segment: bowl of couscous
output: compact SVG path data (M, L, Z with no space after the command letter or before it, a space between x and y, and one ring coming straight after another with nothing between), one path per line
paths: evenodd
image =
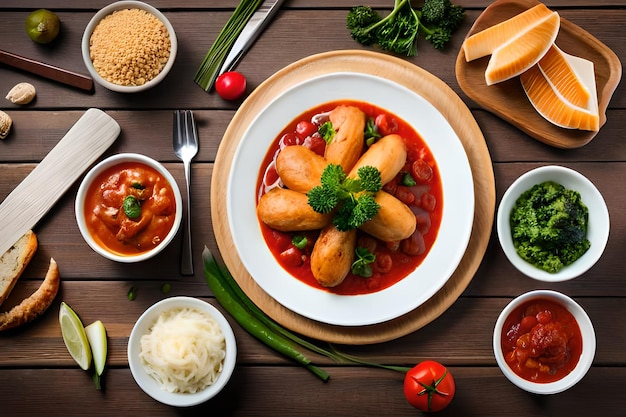
M88 24L83 35L81 49L86 67L96 83L112 91L127 93L144 91L153 87L164 79L174 63L177 52L177 40L175 32L169 21L159 10L148 4L138 1L118 1L103 8L95 14Z

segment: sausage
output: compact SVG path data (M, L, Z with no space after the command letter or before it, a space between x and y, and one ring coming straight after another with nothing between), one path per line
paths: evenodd
M359 159L348 175L349 177L356 178L358 168L365 166L372 166L378 169L381 174L381 180L383 185L395 178L405 164L407 159L407 149L402 137L396 134L390 134L380 139L369 148Z
M329 164L324 158L311 150L303 146L293 145L295 146L288 146L281 150L276 159L276 170L284 185L291 190L303 193L308 192L311 188L321 185L320 179L324 168Z
M410 237L416 229L416 217L409 207L390 194L380 190L375 197L376 202L379 204L380 208L375 217L361 225L360 229L385 242L398 241Z
M321 229L329 224L332 220L332 213L321 214L314 211L308 203L308 197L302 193L288 189L280 188L275 188L262 196L257 207L257 214L260 220L272 229L288 232L293 231L301 231Z
M354 261L354 255L356 244L357 230L353 229L348 231L339 231L334 225L330 224L321 231L312 251L310 261L312 273L318 282L325 287L334 287L340 284L350 272L351 266Z
M356 107L346 106L338 106L329 115L330 120L336 132L335 136L326 147L324 158L330 163L337 164L341 166L346 173L350 171L363 152L364 142L364 130L367 118L365 113Z

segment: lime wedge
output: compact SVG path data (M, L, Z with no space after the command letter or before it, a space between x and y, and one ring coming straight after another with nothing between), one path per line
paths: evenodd
M59 313L59 321L64 342L71 356L83 370L88 370L92 361L92 355L91 350L83 324L75 312L64 302L62 302Z
M107 337L106 330L103 324L100 320L98 320L85 327L85 330L88 341L91 348L93 358L96 372L99 376L103 374L107 356Z

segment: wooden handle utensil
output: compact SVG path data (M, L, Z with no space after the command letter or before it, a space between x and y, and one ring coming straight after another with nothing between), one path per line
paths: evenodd
M87 110L58 143L15 189L10 193L0 205L0 254L6 252L24 233L33 228L67 190L92 163L96 161L117 138L121 129L117 122L101 110L93 108Z
M34 74L89 92L93 92L94 86L92 78L84 75L60 68L38 61L15 54L6 51L0 50L0 63Z

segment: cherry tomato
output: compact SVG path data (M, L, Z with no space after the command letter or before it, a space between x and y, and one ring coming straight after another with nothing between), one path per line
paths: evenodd
M379 132L382 136L386 136L392 133L394 133L398 130L398 126L397 121L387 114L381 113L376 117L375 122Z
M319 130L316 125L310 122L304 120L297 123L295 130L296 135L303 140L308 137L311 136Z
M301 143L299 139L296 135L295 133L285 133L281 138L279 144L281 149L282 149L287 146L300 145Z
M244 94L246 90L246 79L243 74L235 71L232 71L221 74L216 80L215 85L216 92L225 100L236 100Z
M302 251L294 246L292 246L280 253L280 257L283 263L287 265L296 267L302 265L303 261L302 255Z
M407 205L413 204L415 200L415 196L408 187L400 185L398 185L394 194L393 195L401 201Z
M428 360L420 363L406 373L404 383L404 394L409 403L414 407L422 411L440 411L447 407L454 397L455 391L455 383L452 375L445 366L435 361Z
M303 145L311 150L320 156L324 156L325 151L326 147L326 142L320 136L316 135L314 136L309 136L304 140Z
M432 179L433 175L433 170L431 166L427 162L422 159L419 159L414 162L413 163L411 168L412 172L413 178L419 181L428 182Z

